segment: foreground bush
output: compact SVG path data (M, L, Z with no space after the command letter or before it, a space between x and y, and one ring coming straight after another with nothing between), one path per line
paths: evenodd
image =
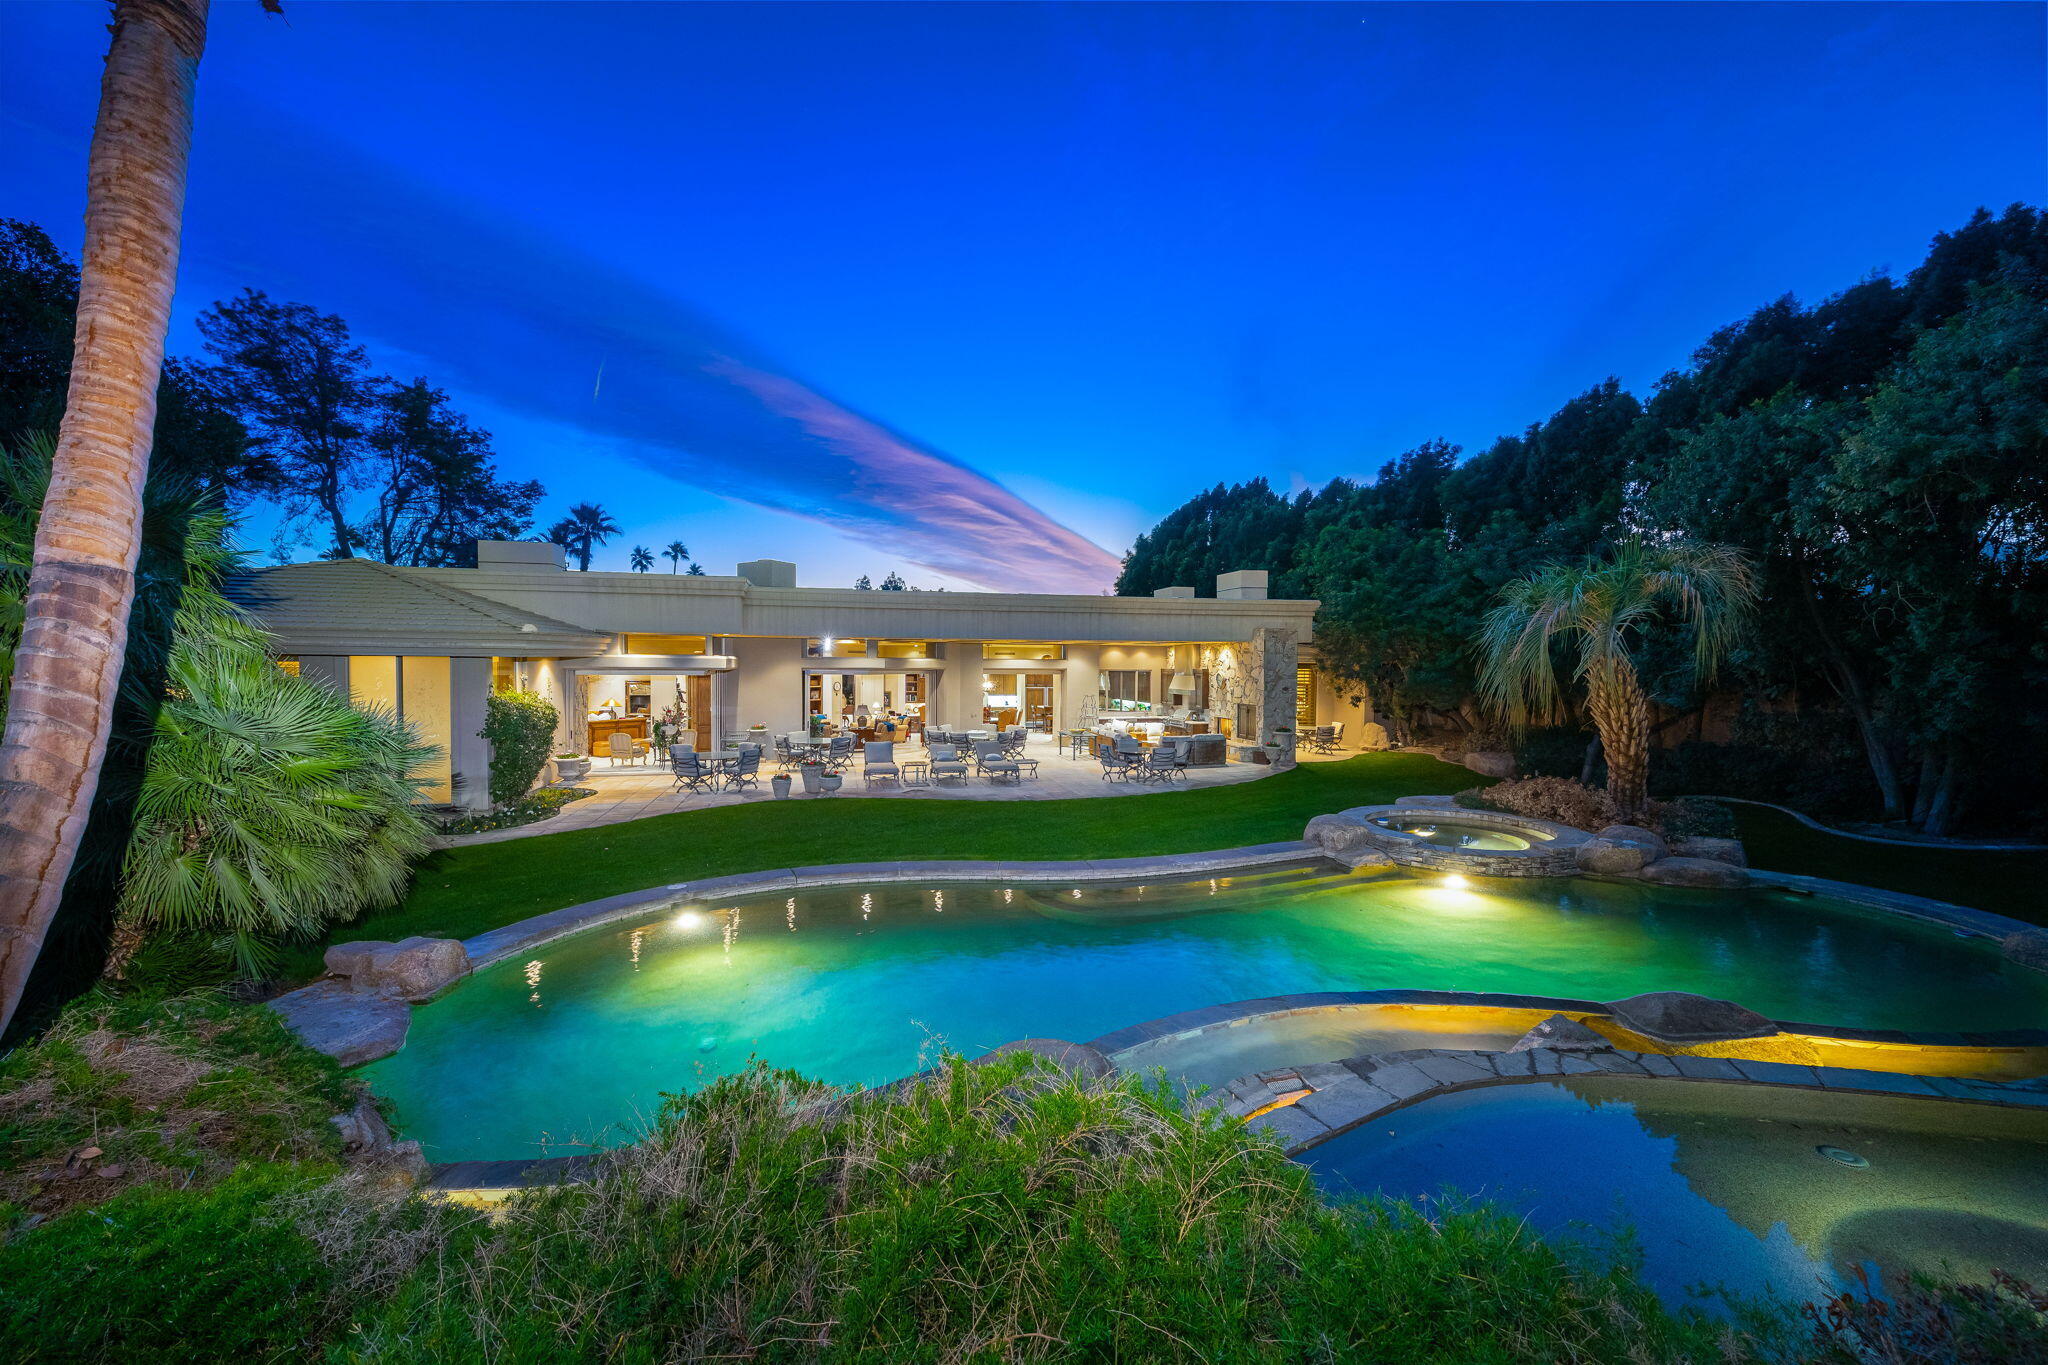
M1186 1117L1173 1097L1129 1082L1076 1083L1018 1056L980 1067L956 1062L899 1101L844 1095L785 1074L757 1070L673 1103L649 1145L614 1158L590 1182L516 1198L495 1219L382 1190L358 1172L324 1180L314 1167L251 1167L199 1193L147 1188L13 1235L0 1256L0 1355L41 1360L287 1359L321 1352L356 1361L966 1360L1628 1362L1723 1360L1722 1327L1670 1315L1625 1271L1572 1261L1511 1220L1480 1211L1429 1220L1401 1206L1324 1207L1303 1170L1225 1119Z

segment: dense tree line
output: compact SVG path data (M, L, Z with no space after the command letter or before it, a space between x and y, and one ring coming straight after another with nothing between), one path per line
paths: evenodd
M1183 583L1211 593L1217 572L1263 565L1275 573L1275 592L1322 599L1318 636L1325 665L1400 727L1475 723L1472 638L1495 591L1535 565L1606 551L1627 536L1688 537L1735 546L1754 559L1764 588L1758 623L1735 656L1732 681L1746 699L1741 739L1776 776L1756 780L1846 809L1950 831L1967 804L2048 811L2029 780L2048 763L2048 216L2019 204L1936 237L1925 260L1901 280L1878 274L1811 306L1785 296L1719 331L1640 399L1610 379L1470 458L1439 440L1389 460L1369 483L1344 479L1288 499L1260 478L1203 492L1137 540L1117 585L1125 595ZM1652 684L1669 717L1690 714L1703 700L1682 651L1669 649Z
M500 478L488 433L473 427L425 377L403 381L376 373L343 320L305 304L275 301L257 290L215 304L196 319L208 356L168 359L161 379L151 475L214 493L232 508L266 501L284 509L278 548L307 544L328 558L364 554L392 564L438 566L460 563L475 538L519 538L531 528L541 484ZM0 218L0 442L11 448L33 433L56 431L66 401L79 282L78 267L34 224Z

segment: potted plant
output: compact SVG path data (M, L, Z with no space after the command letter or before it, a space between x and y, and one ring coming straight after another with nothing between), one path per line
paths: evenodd
M770 783L774 798L778 800L785 800L790 797L792 778L787 772L774 774L770 779Z
M572 752L553 755L557 782L564 784L576 782L584 778L590 770L590 759L579 753Z
M839 781L838 775L830 772L824 763L813 757L800 764L798 770L801 775L805 793L813 795L825 794L837 788Z

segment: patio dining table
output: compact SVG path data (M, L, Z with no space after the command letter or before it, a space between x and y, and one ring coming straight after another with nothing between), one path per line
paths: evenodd
M732 780L732 770L742 756L737 748L698 751L698 759L712 770L716 785L722 788L728 787Z

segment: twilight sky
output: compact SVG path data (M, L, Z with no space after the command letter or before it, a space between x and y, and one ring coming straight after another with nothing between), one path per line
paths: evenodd
M2048 199L2048 36L2041 4L1487 5L534 4L287 1L287 22L240 0L217 0L201 90L174 351L198 352L191 316L246 284L343 315L386 371L430 377L495 436L503 471L547 484L543 526L573 501L600 501L624 528L594 567L623 569L629 547L683 538L710 573L762 554L797 560L802 582L832 585L897 569L921 585L1097 592L1136 533L1202 486L1264 473L1285 489L1356 475L1433 435L1478 448L1611 374L1643 391L1714 328L1787 290L1813 299L1885 266L1902 271L1976 206ZM0 4L0 215L30 218L74 251L107 7L82 0ZM257 513L244 535L262 545L272 522Z

